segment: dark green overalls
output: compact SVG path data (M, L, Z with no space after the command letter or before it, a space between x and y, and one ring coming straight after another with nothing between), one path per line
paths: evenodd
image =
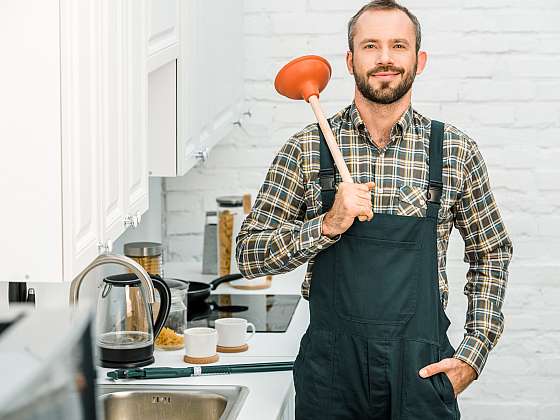
M446 335L450 322L442 308L438 283L437 250L437 220L442 190L443 123L432 121L430 137L428 201L426 217L376 214L370 222L355 221L336 243L318 254L313 265L310 299L310 324L302 340L294 368L296 419L373 419L402 420L460 419L459 409L449 378L443 373L424 379L417 373L422 367L452 356L455 352ZM323 212L329 211L334 199L334 163L321 133L320 160L320 176Z

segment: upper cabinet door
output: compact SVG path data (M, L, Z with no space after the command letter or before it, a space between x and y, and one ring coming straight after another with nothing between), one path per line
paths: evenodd
M234 0L225 2L218 0L194 0L180 3L181 29L180 59L178 65L178 175L184 174L197 162L197 158L204 160L204 154L229 133L241 116L244 96L243 79L244 44L243 39L243 0Z
M102 112L100 120L101 136L101 153L100 176L103 183L102 188L101 213L103 242L117 239L126 229L125 220L128 216L144 213L148 207L147 132L147 96L146 51L147 46L145 0L103 0L101 25L102 41L102 53L100 60L102 71L100 94L102 103Z
M148 47L147 51L148 55L148 71L150 72L176 59L178 55L179 35L179 11L178 0L149 0L148 9Z
M148 77L148 164L150 175L162 177L172 177L177 175L177 114L176 110L177 82L176 72L177 68L177 60L175 59L150 72Z
M176 101L177 94L176 71L176 65L179 53L179 0L149 0L148 33L148 163L149 173L154 176L175 176L177 161L177 143L176 128L177 124Z
M2 192L2 203L0 207L1 227L3 239L0 243L0 255L3 262L0 278L1 282L14 281L61 281L62 276L61 123L60 96L60 17L58 0L2 0L0 4L0 41L3 59L0 69L0 141L3 153L0 165L0 188ZM90 231L86 222L85 229L85 238Z
M98 255L98 244L101 238L100 231L100 153L100 139L103 134L99 124L102 106L100 99L98 81L101 76L100 60L102 47L99 20L102 12L101 3L96 0L85 0L77 2L73 0L62 0L60 33L61 53L62 167L62 180L64 271L64 278L70 280Z
M147 114L147 97L148 79L146 49L147 51L146 0L127 0L126 29L126 58L127 62L125 76L127 83L126 87L125 108L126 112L125 159L126 176L125 176L127 207L127 215L143 214L148 208L149 199L148 192L148 172L147 151L148 147L147 138L148 125Z
M125 230L125 216L145 213L148 207L147 143L146 139L147 123L146 104L147 100L146 51L147 45L145 0L64 0L61 6L62 80L62 118L64 261L64 279L71 280L100 253L99 245L116 240Z
M127 86L125 74L127 61L127 55L126 28L124 24L127 16L126 3L121 0L102 0L101 38L102 46L102 53L100 57L101 71L101 88L99 92L102 106L99 124L101 132L100 168L99 177L102 183L101 188L101 233L103 241L118 237L124 230L123 221L126 213L126 195L124 162L125 158L125 144L126 122L124 106L126 102Z
M210 149L233 129L235 122L240 120L244 95L243 82L243 0L190 0L179 2L179 33L177 65L172 62L173 56L156 53L158 65L149 65L149 166L153 176L179 176L184 174L200 160L205 160ZM165 39L171 44L173 38L173 22L164 5L173 6L173 2L157 2L152 3L152 22L161 22L150 31L150 40ZM150 62L155 60L152 54Z
M0 38L4 40L4 55L15 65L0 66L0 107L3 117L0 121L0 131L10 153L4 165L0 165L0 180L5 196L11 199L1 218L7 223L5 246L0 249L0 255L13 263L0 277L0 281L58 282L71 280L99 255L100 245L117 239L125 229L125 216L146 212L148 206L147 133L147 0L5 0L0 7Z

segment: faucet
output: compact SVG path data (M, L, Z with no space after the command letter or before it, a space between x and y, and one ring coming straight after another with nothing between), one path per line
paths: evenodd
M92 269L105 264L117 264L129 269L139 278L142 285L147 294L146 298L149 304L153 304L155 300L154 293L154 287L150 276L141 265L131 258L125 256L114 254L102 254L93 260L72 282L70 288L70 294L69 301L71 306L77 304L79 297L79 290L84 278Z

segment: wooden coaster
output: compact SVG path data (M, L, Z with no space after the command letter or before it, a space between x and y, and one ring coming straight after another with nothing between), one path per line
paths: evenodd
M219 356L220 355L216 354L215 355L208 357L200 358L190 357L185 355L184 357L184 361L185 363L196 364L208 364L217 362L219 360Z
M230 282L230 286L237 289L244 290L259 290L269 288L271 285L272 277L273 276L270 275L266 276L266 278L265 283L263 283L255 285L236 285L235 282Z
M243 345L235 347L223 347L218 345L217 347L217 351L223 353L237 353L247 351L249 347L247 343Z

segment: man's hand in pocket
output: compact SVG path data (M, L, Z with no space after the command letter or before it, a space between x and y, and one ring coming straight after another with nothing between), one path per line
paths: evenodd
M426 378L441 372L444 372L448 377L453 387L454 391L455 397L469 386L477 377L476 371L468 364L456 358L448 358L440 360L442 361L426 366L418 372L422 378Z

